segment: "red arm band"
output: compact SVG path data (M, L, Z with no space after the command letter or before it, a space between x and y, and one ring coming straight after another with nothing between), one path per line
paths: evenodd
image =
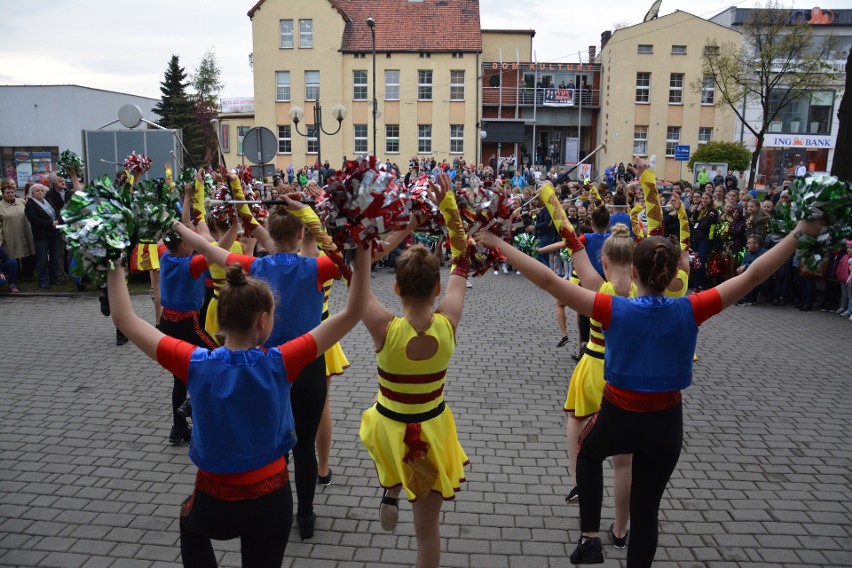
M199 278L208 268L208 264L206 258L202 255L194 255L191 260L190 265L190 271L192 275L195 279Z
M288 382L293 383L307 365L317 358L317 346L313 336L309 332L298 337L279 346L287 374Z
M586 238L585 234L583 234L578 237L579 242L583 244L585 247L586 242Z
M712 317L718 314L722 311L722 302L721 297L715 288L710 289L696 294L689 295L689 299L692 303L693 311L696 323L699 326Z
M340 268L327 256L321 256L317 257L318 275L318 289L322 290L322 285L327 281L341 276Z
M227 265L238 263L242 265L244 271L249 275L251 271L251 267L256 257L246 255L234 254L229 254L226 261Z
M598 292L596 295L594 302L592 318L601 323L602 329L607 329L611 323L612 309L612 296Z
M162 366L180 379L185 385L187 382L191 355L197 347L189 343L169 336L164 336L157 345L157 360Z
M168 250L166 246L162 243L158 245L157 249L158 253L158 257L162 257L163 254Z

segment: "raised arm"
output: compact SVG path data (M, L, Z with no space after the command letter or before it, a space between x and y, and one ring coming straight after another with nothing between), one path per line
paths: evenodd
M227 267L227 259L230 253L226 250L214 245L204 237L196 233L181 223L176 223L174 227L176 232L180 235L181 239L189 246L200 254L204 255L209 264L216 264L223 267Z
M157 347L160 341L165 336L159 330L144 320L138 317L133 310L125 278L123 266L119 264L114 269L110 269L107 276L107 282L110 313L115 326L131 340L139 349L153 360L157 361Z
M370 251L358 248L355 254L355 268L349 289L346 306L332 318L328 319L310 332L317 345L317 355L321 354L328 350L353 328L361 318L368 304L368 300L371 295L370 286Z
M437 180L439 185L431 187L435 195L435 199L444 217L448 231L452 257L451 272L444 297L436 309L447 317L455 329L458 325L463 312L469 265L467 236L462 223L461 217L452 188L452 182L447 174L439 174Z
M821 229L822 223L813 221L809 222L801 221L796 225L795 229L780 242L757 259L743 273L720 284L716 288L721 298L723 309L733 304L769 277L796 251L798 244L798 239L804 235L817 236Z

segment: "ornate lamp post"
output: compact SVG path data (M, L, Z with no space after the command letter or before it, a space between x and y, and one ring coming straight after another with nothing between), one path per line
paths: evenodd
M336 134L341 130L342 122L347 113L346 107L342 105L337 105L333 107L332 114L338 123L337 129L332 132L326 132L322 126L321 104L317 101L314 105L313 110L313 125L309 125L303 134L299 129L299 123L303 121L304 115L304 110L300 107L296 106L292 107L289 113L290 119L294 124L296 132L305 138L309 138L315 135L317 142L317 161L321 169L323 165L321 154L321 134L332 136Z

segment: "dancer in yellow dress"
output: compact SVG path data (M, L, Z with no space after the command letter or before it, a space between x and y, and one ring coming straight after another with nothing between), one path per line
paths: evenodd
M443 501L452 499L465 478L464 467L469 461L459 442L453 415L444 402L443 392L446 371L455 347L455 331L462 316L468 271L467 241L448 175L441 174L433 191L447 224L453 257L453 267L444 297L435 310L434 302L441 292L439 260L420 244L405 251L397 261L395 290L402 300L403 317L395 317L372 295L363 320L375 343L379 378L377 402L363 413L359 435L375 463L380 485L385 489L380 508L382 529L393 531L398 517L398 496L403 489L413 508L418 568L438 567L440 559L440 511Z

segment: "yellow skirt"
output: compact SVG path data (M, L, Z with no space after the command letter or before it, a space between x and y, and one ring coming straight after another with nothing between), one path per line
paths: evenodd
M409 450L403 441L406 430L406 424L392 420L380 414L374 404L363 413L359 435L375 463L380 485L385 488L391 488L402 485L410 502L416 500L414 492L407 486L413 470L403 459ZM427 460L439 471L431 491L440 493L445 500L453 499L461 484L465 480L464 467L470 462L459 442L453 415L448 405L442 414L421 424L421 439L428 444Z
M142 271L159 270L160 266L159 261L158 247L157 244L138 244L133 248L132 256L134 261L133 265L133 269L137 271Z
M596 358L584 353L574 370L572 375L563 409L567 412L574 412L577 418L582 418L592 415L599 411L601 406L603 390L605 385L604 374L604 360Z
M331 377L337 375L341 375L345 369L349 367L350 364L343 351L339 343L336 343L325 352L326 372L327 377Z
M214 295L209 302L205 321L204 328L207 333L216 343L218 345L222 345L221 338L217 335L220 329L218 321L218 298Z

